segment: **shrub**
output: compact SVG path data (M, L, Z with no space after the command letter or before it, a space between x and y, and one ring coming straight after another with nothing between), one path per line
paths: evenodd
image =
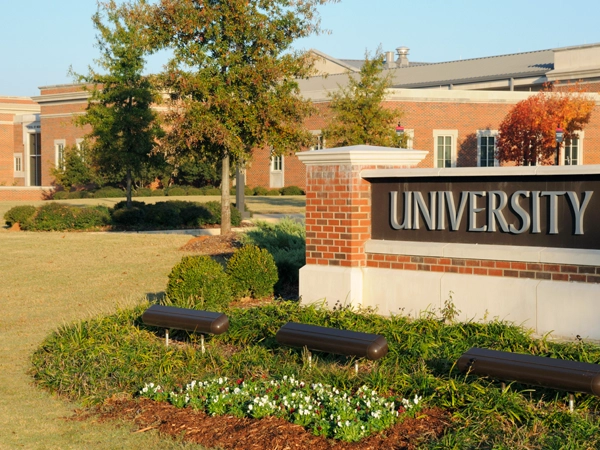
M277 268L271 254L266 250L253 245L246 245L234 253L227 263L227 272L229 276L231 288L235 296L240 297L251 296L255 298L261 298L273 295L274 284L278 281Z
M275 293L279 295L292 296L297 293L299 278L299 269L305 265L305 228L304 224L290 218L285 218L275 224L260 221L256 223L256 229L248 231L243 237L244 244L253 244L270 252L273 257L278 270L278 281L275 287Z
M179 213L180 207L174 202L168 201L170 202L160 202L153 204L145 205L146 217L147 222L157 225L168 227L177 227L182 225L182 221Z
M166 193L169 196L185 196L186 194L186 192L184 188L178 186L174 186L174 187L169 188Z
M211 196L219 196L221 195L221 191L219 188L213 187L207 187L203 189L204 193L204 195Z
M123 226L128 227L137 226L143 224L146 216L144 207L135 206L129 209L128 208L113 209L111 216L113 223ZM140 202L134 202L137 203L142 203Z
M212 213L205 207L202 204L194 202L180 202L184 205L180 205L180 217L183 224L187 226L202 226L208 224L212 224Z
M87 230L106 226L110 224L111 220L111 216L107 207L103 206L98 206L96 207L89 207L78 209L74 209L75 220L74 223L74 228L78 230Z
M115 211L121 209L126 209L127 205L127 201L125 200L119 202L115 204L113 208ZM135 207L143 209L146 205L144 202L132 200L131 205L133 207Z
M300 188L297 186L288 186L280 189L281 194L285 196L289 196L304 195L304 191Z
M74 209L67 206L56 203L49 203L39 208L37 214L27 223L27 227L23 229L35 231L62 231L74 229L75 221L75 216Z
M70 198L70 192L66 191L57 191L52 194L52 198L55 200L62 200Z
M269 196L280 196L281 194L279 189L271 189L267 191L266 195Z
M254 190L248 186L247 185L244 189L244 192L246 196L250 196L254 195Z
M151 191L151 196L165 196L165 192L164 189L156 189Z
M11 226L16 223L19 223L21 226L34 216L37 210L35 206L29 205L24 205L22 206L16 206L7 211L4 215L4 219L6 223L6 225Z
M148 197L152 195L152 190L148 188L138 188L134 193L133 195L141 197Z
M94 193L94 198L114 198L125 197L125 192L122 190L118 188L112 187L107 186L100 189Z
M193 187L189 187L187 191L187 195L190 196L197 196L204 195L204 191L200 188Z
M212 221L206 224L221 224L221 203L218 201L210 201L203 204L210 212L212 216ZM239 226L241 223L241 214L232 204L231 209L231 226Z
M267 195L268 191L268 189L261 186L258 186L254 188L254 195L258 196L262 196Z
M232 295L227 276L221 265L206 255L199 256L185 256L171 271L166 291L169 301L176 306L191 307L196 309L219 310L227 306L232 299Z

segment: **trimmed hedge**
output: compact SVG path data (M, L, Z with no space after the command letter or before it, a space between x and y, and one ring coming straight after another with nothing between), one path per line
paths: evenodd
M6 225L10 227L16 223L18 223L22 226L30 219L34 216L37 210L35 206L29 205L25 205L23 206L16 206L12 208L5 213L4 218Z
M230 285L234 295L238 297L250 296L254 298L262 298L272 296L275 284L278 280L277 269L274 260L269 251L265 250L253 245L246 245L234 253L227 263L227 274L229 275Z
M304 195L304 192L300 187L296 186L288 186L280 189L281 195L288 196L293 196Z
M180 262L171 271L166 291L169 303L176 306L189 308L220 311L232 301L232 294L229 284L227 275L221 265L206 255L199 256L184 256Z

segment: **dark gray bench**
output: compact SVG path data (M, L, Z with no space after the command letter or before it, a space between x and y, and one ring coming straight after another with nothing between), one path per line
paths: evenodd
M202 351L204 354L204 334L211 334L218 335L226 332L229 326L228 318L225 314L221 313L200 310L196 310L160 305L152 305L143 313L142 318L143 323L147 325L164 328L166 329L165 339L167 347L169 343L169 329L178 329L201 334Z
M490 376L503 381L513 381L571 392L581 392L600 396L600 365L595 364L522 354L484 349L474 347L463 354L458 361L458 369L465 373ZM573 405L573 398L571 393L569 404L572 411Z
M388 345L384 336L379 335L332 328L298 323L292 322L288 322L277 331L276 338L278 343L294 347L305 347L310 350L318 351L349 356L364 357L371 360L376 360L381 358L387 354L388 350Z

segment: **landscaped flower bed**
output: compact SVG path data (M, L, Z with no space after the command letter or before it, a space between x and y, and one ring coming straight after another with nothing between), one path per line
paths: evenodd
M340 389L320 383L311 384L297 380L293 377L284 376L280 379L231 380L226 377L221 377L203 382L194 380L183 388L168 392L157 384L147 382L138 395L157 401L167 401L178 407L189 407L206 412L211 415L229 415L259 419L271 416L280 418L307 428L315 435L352 442L360 440L374 433L384 431L396 423L401 414L413 414L422 408L421 398L417 395L411 400L401 398L380 396L377 392L365 385L356 390Z

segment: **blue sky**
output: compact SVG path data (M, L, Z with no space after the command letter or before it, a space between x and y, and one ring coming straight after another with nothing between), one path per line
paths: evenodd
M342 0L321 8L322 26L330 30L330 34L311 37L298 42L296 48L315 48L340 59L358 59L363 57L365 50L374 51L380 46L385 51L401 46L410 47L409 60L425 62L438 62L593 43L600 43L600 0L563 1L553 0L422 0L418 1L390 0ZM95 44L95 32L90 19L96 8L95 0L29 0L25 2L10 0L0 0L0 15L3 25L0 29L0 95L19 96L39 95L38 86L72 83L67 71L71 65L76 72L85 73L98 54ZM148 71L160 71L163 61L159 57L149 60Z

